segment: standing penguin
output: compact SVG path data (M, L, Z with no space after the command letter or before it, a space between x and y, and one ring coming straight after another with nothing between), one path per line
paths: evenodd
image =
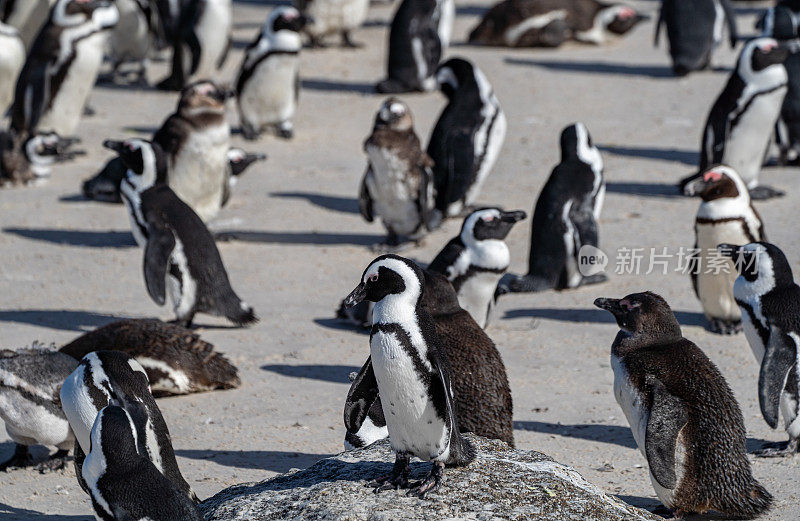
M148 85L146 76L148 61L148 55L151 45L151 29L150 24L152 15L149 0L114 0L119 12L119 21L109 34L109 57L112 63L111 81L116 81L127 76L120 70L125 63L135 63L137 68L134 72L134 82L139 85Z
M89 492L81 470L85 456L91 452L90 435L98 413L109 404L125 407L138 403L143 406L145 414L136 417L137 429L141 434L139 453L148 458L164 476L186 495L197 501L196 496L181 474L176 460L167 425L150 391L147 374L140 364L127 354L116 351L96 351L85 356L74 371L64 380L60 393L62 407L76 438L75 453L76 476L83 489Z
M718 247L722 253L731 257L740 275L734 283L734 296L742 311L742 320L746 337L760 367L758 383L758 395L762 415L769 426L774 429L778 427L779 411L783 416L785 428L790 440L781 448L767 448L756 454L763 457L791 456L800 452L800 288L794 281L790 265L782 251L774 245L766 242L757 242L742 246L722 244Z
M0 15L3 23L14 27L18 30L26 49L29 49L47 20L53 5L55 4L56 0L6 0L0 2Z
M783 195L780 191L759 184L758 176L770 143L773 130L780 114L782 103L787 90L787 73L783 63L788 54L787 48L778 45L776 40L768 38L757 38L747 43L740 54L736 68L711 109L702 135L699 172L705 172L712 164L725 164L737 171L747 186L753 199L762 199ZM687 184L700 174L684 178L679 186L683 193Z
M59 393L62 382L77 367L77 362L68 356L35 343L31 348L16 350L0 350L0 418L5 422L8 435L16 444L15 452L10 459L0 464L0 472L13 467L30 465L29 447L36 444L58 447L57 451L39 466L40 470L55 470L64 467L69 449L74 444L74 436L59 404Z
M394 16L390 30L387 71L387 78L376 85L376 90L381 93L396 93L414 91L433 91L436 87L436 68L448 45L452 30L455 8L453 0L403 0Z
M363 145L368 157L368 166L361 183L359 198L360 213L369 223L379 216L388 234L386 241L379 248L397 249L403 239L418 240L441 223L441 215L434 207L433 176L431 169L434 161L421 149L419 140L414 130L413 117L408 106L397 98L389 98L382 105L376 116L372 133Z
M251 43L247 50L239 72L236 89L242 133L246 139L257 139L264 127L274 126L279 136L288 139L294 136L291 119L294 115L299 95L299 53L302 46L300 32L307 23L307 18L292 7L282 6L274 9L267 18L258 37Z
M13 100L16 82L19 75L25 62L26 56L26 50L18 31L14 27L0 23L0 114L4 114Z
M397 454L393 472L374 481L377 491L413 487L408 494L423 497L443 483L445 465L466 465L475 458L475 449L459 432L458 412L452 396L450 367L430 314L423 308L424 278L423 270L407 259L393 255L384 255L374 260L366 269L359 284L345 300L349 307L367 299L375 303L370 341L370 358L357 377L359 392L372 397L364 400L372 404L376 394L380 395L392 447ZM434 463L431 471L421 482L412 485L408 482L411 455Z
M78 125L90 91L94 85L104 56L107 31L117 23L119 15L114 3L109 0L58 0L51 10L49 19L35 40L16 85L15 97L11 112L11 128L19 133L25 132L32 133L39 129L54 132L62 136L73 135Z
M670 55L672 59L674 73L678 76L684 76L693 71L701 70L712 66L712 53L721 44L723 36L723 28L727 23L729 40L731 48L735 47L737 36L735 14L728 0L663 0L658 21L656 25L655 42L657 46L662 25L666 26Z
M652 484L659 499L678 518L690 513L702 514L710 510L718 511L727 518L750 519L768 511L773 496L753 477L746 451L744 419L733 393L719 370L695 344L682 337L680 326L666 301L652 292L630 294L622 299L598 298L593 304L613 314L620 330L611 347L611 363L614 374L614 394L628 421L638 447L647 460Z
M353 42L350 35L351 31L360 27L368 16L369 0L295 0L294 5L308 18L309 22L303 30L309 35L311 47L324 47L323 39L328 35L341 34L342 46L352 48L359 47L360 44Z
M766 239L761 218L751 204L748 190L739 176L732 168L720 165L713 167L686 187L687 194L698 196L702 199L695 222L697 265L691 274L695 293L700 300L712 333L731 334L741 331L741 314L733 294L733 285L737 275L732 263L719 270L712 268L712 258L718 258L716 247L720 243L745 244Z
M164 182L166 174L166 156L157 144L136 139L123 142L107 140L103 146L117 152L129 168L121 186L121 192L130 216L133 234L139 244L144 247L144 278L149 295L158 305L164 305L168 293L178 322L186 327L191 326L195 313L202 312L224 317L238 326L250 325L258 320L252 308L240 299L231 287L228 276L213 238L203 222Z
M232 0L185 0L180 4L179 19L170 32L171 39L170 43L173 50L171 75L156 85L163 90L180 90L190 83L201 80L214 78L225 63L231 46L233 23Z
M526 217L526 213L520 210L507 212L495 207L477 210L465 218L459 235L451 240L447 244L428 266L428 270L444 275L452 284L457 294L460 307L467 311L483 329L488 326L496 300L496 292L499 281L510 265L510 252L504 240L515 224Z
M551 289L561 290L587 284L603 283L607 277L601 273L583 275L579 269L579 252L583 245L598 246L598 221L605 193L602 156L592 142L591 137L582 123L576 123L561 131L561 163L555 167L539 196L533 213L528 274L510 280L509 290L515 292L533 292Z
M145 519L151 521L202 521L202 517L196 505L178 487L165 477L149 459L141 454L138 448L145 444L144 438L146 434L138 429L136 419L147 418L147 411L144 405L133 401L124 407L113 405L106 406L98 413L91 431L91 450L86 456L82 469L82 476L88 488L96 518L100 521L121 521Z
M448 104L442 112L430 137L427 152L434 162L434 185L436 192L436 208L446 217L453 217L468 209L477 197L498 156L505 137L507 124L505 116L489 82L479 68L464 59L453 58L439 66L436 76L439 87L448 99Z

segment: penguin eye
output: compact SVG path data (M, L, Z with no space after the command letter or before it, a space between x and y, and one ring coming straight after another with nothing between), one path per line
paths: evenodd
M376 282L378 279L378 274L373 274L368 277L368 281L371 282Z

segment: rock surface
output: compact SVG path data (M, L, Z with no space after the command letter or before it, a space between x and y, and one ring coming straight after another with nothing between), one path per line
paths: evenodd
M206 521L324 520L345 521L442 520L470 519L490 521L530 519L560 521L589 521L593 520L640 521L660 519L645 511L628 505L609 495L587 481L571 468L556 462L544 454L532 451L512 450L505 443L469 436L480 452L478 458L467 467L447 469L443 486L424 500L405 496L404 491L388 491L376 495L365 483L391 470L394 454L385 440L359 450L324 459L305 470L298 470L258 483L237 485L224 490L204 502L202 506ZM419 478L429 470L429 463L412 463L413 478Z

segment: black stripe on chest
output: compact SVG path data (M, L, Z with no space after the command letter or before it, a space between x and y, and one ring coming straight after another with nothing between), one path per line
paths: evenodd
M491 273L501 275L505 274L506 268L487 268L474 265L470 265L465 273L457 276L451 281L451 283L456 291L457 293L463 284L469 279L474 276L481 273Z
M431 374L418 352L413 346L409 335L399 324L395 323L387 324L379 323L373 325L370 338L371 342L376 333L393 334L398 340L402 348L412 361L415 371L422 382L428 387L431 380Z
M757 242L759 238L754 237L749 228L746 221L743 217L728 217L716 219L698 217L696 220L696 224L701 225L715 225L730 222L739 222L741 226L743 235L747 238L748 242Z
M746 312L751 322L755 328L761 340L764 348L766 349L769 339L770 333L769 329L765 327L763 323L757 318L751 305L743 301L736 299L736 301L740 308Z

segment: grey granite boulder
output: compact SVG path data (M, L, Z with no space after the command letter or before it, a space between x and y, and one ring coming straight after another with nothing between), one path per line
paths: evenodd
M202 508L206 521L324 520L329 521L466 520L637 521L661 519L645 511L628 505L607 494L581 477L574 469L556 462L545 455L534 451L511 450L505 443L469 436L480 452L476 461L464 468L447 468L443 486L423 500L406 496L403 491L388 491L375 495L365 483L391 470L394 456L386 439L365 448L324 459L305 470L293 471L259 483L237 485L224 490L203 503ZM428 471L430 463L412 463L413 476L417 479Z

